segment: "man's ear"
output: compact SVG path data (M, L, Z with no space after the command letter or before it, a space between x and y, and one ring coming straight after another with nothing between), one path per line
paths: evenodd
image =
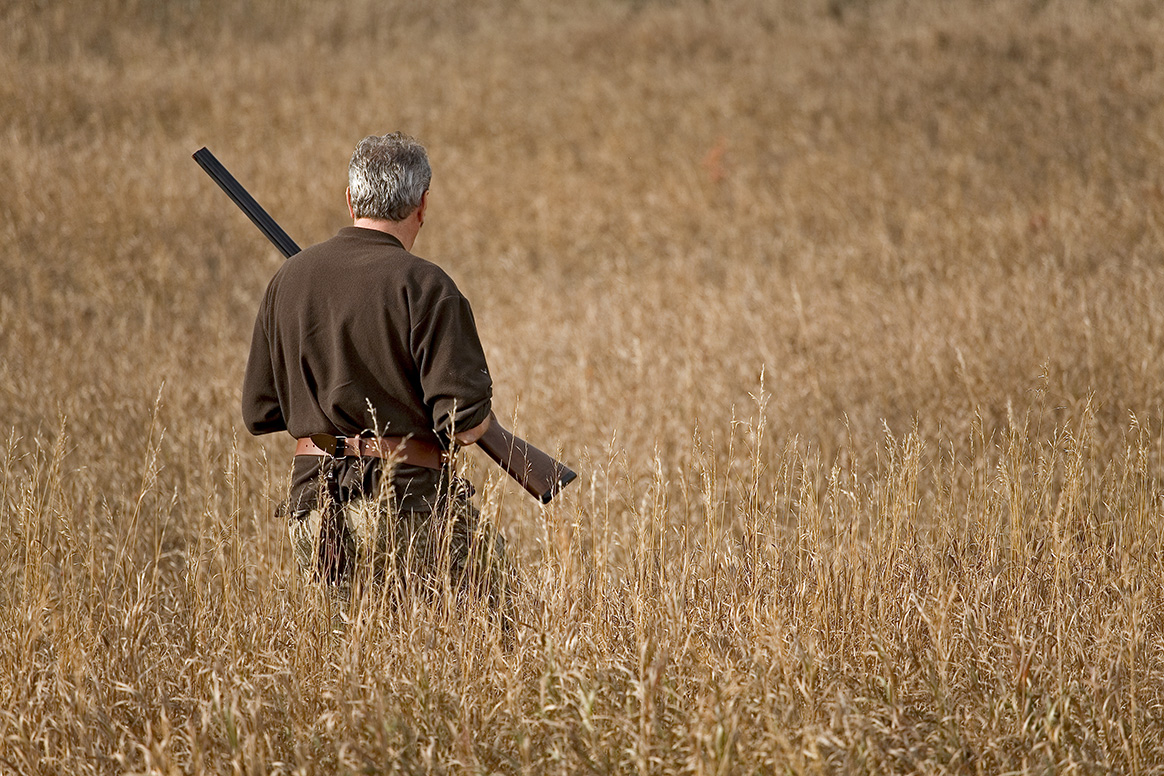
M349 186L346 190L346 199L350 216L353 220L355 219L354 210L352 203L352 200L350 188Z
M420 203L417 210L419 225L423 225L427 207L429 190L426 189L423 193Z

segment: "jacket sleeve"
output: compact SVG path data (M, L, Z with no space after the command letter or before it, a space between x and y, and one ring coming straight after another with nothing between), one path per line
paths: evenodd
M471 429L485 421L491 412L492 382L469 302L460 293L442 297L412 329L410 339L422 389L424 403L430 412L434 430L446 441L454 432Z
M258 435L285 430L286 426L276 387L269 341L263 322L264 313L262 308L256 320L242 388L242 416L247 429L252 434Z

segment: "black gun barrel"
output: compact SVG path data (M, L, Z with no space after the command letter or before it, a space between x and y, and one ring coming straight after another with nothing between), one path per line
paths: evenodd
M299 247L294 241L238 182L214 156L207 148L203 147L193 154L193 158L278 249L287 259L300 251Z

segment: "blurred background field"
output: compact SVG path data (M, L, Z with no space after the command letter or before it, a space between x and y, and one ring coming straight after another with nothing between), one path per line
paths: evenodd
M19 2L0 0L0 590L0 772L509 773L1161 772L1164 768L1164 361L1164 14L1150 1L929 2L884 0L504 2ZM365 606L333 632L333 612L295 577L283 526L271 515L290 466L288 438L248 438L238 416L239 386L258 299L281 258L189 157L206 144L302 246L325 239L345 224L346 161L359 138L400 128L422 140L434 166L430 217L414 250L444 266L471 299L496 383L496 408L522 436L561 455L582 477L543 511L472 453L466 463L485 510L505 532L529 589L517 646L506 653L479 611Z

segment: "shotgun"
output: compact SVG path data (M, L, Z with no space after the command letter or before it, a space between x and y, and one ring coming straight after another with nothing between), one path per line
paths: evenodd
M495 415L491 414L489 427L476 444L511 477L542 504L546 504L577 476L570 468L502 427ZM288 259L301 250L294 241L235 179L207 148L203 147L192 155L194 159L277 248Z

